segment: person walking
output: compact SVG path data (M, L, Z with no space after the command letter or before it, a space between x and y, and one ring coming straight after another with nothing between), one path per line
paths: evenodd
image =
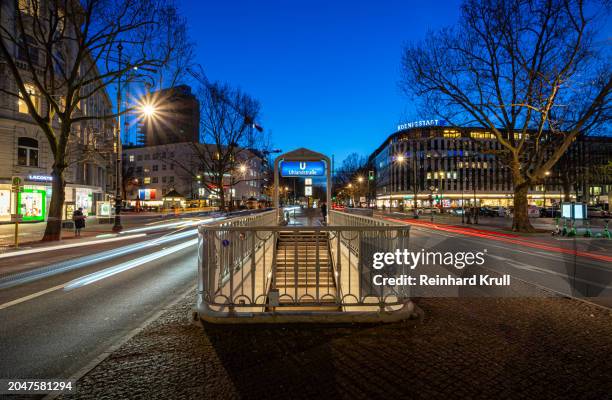
M326 202L322 201L320 206L323 223L324 224L326 224L327 209Z
M77 210L73 212L73 218L75 229L75 237L80 237L81 235L81 229L85 228L85 217L83 213L83 209L82 208L78 208Z

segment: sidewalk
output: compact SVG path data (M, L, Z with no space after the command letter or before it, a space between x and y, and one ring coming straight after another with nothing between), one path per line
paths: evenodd
M81 232L81 238L75 237L74 229L62 229L62 238L61 242L68 241L85 239L107 234L112 234L113 223L100 223L95 216L91 216L86 219L86 227ZM157 220L162 221L176 217L172 214L165 214L144 212L135 214L137 213L122 214L122 225L124 230L140 226ZM39 223L23 223L19 224L19 246L30 246L42 240L46 224L44 221ZM14 243L14 224L0 224L0 252L13 247ZM53 242L56 244L60 242Z
M161 317L109 355L105 360L78 381L76 394L61 399L174 398L235 399L242 398L286 399L339 398L353 399L386 398L444 399L455 398L527 398L550 399L571 398L604 399L612 392L612 372L607 355L612 354L612 312L566 298L481 298L475 299L437 298L419 299L418 304L424 312L422 319L375 326L284 325L264 326L194 326L188 316L196 298L194 293L165 312Z

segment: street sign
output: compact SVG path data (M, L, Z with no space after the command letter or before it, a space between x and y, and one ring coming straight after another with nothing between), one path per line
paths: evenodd
M305 178L305 185L308 186L312 185L312 178Z
M312 186L305 186L305 195L308 196L312 196Z
M322 161L283 161L281 164L281 177L300 177L323 176L325 175L325 163Z

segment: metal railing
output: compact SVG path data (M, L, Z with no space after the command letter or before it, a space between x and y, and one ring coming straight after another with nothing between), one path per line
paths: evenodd
M372 269L372 257L375 252L393 252L408 245L409 226L333 211L329 215L330 225L313 227L295 226L277 226L276 210L248 217L232 219L216 225L204 225L199 227L199 253L198 312L218 316L233 314L293 311L316 312L321 310L332 311L369 311L392 310L409 302L408 293L400 287L394 288L374 286L372 278L376 271Z

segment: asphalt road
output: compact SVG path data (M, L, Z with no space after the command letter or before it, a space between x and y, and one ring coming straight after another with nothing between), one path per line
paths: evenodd
M0 361L0 378L33 378L66 379L90 363L123 338L195 285L197 273L197 260L194 231L192 227L172 228L168 231L148 231L136 247L132 240L112 246L113 250L130 246L128 252L59 274L0 290L0 338L2 357ZM486 261L482 268L494 271L565 294L587 299L612 308L612 262L481 237L421 227L413 226L410 235L410 247L414 252L421 249L460 252L486 250ZM108 251L109 245L80 249L73 262ZM40 265L46 257L50 262L59 257L56 252L23 257L26 261L34 257ZM146 246L146 244L175 234L183 235L178 239ZM598 252L609 250L611 245L606 242L594 241ZM10 262L23 262L18 259Z
M128 254L71 271L0 291L0 341L2 345L2 357L0 361L0 378L47 378L66 379L90 362L153 315L195 285L197 273L196 247L193 243L195 236L191 235L169 243L134 249ZM7 306L12 300L20 303ZM155 240L155 236L145 240Z
M512 239L508 241L490 237L481 237L418 226L411 226L409 245L412 251L419 251L420 249L456 252L478 252L482 251L486 253L483 269L511 275L513 280L519 280L551 290L560 294L584 299L608 307L612 307L612 262L590 257L589 247L595 255L612 255L612 241L592 240L588 246L583 241L577 253L583 255L571 254L574 242L569 241L562 246L570 253L556 251L551 243L528 238ZM504 296L525 296L520 292L503 293ZM538 247L541 242L543 249Z

